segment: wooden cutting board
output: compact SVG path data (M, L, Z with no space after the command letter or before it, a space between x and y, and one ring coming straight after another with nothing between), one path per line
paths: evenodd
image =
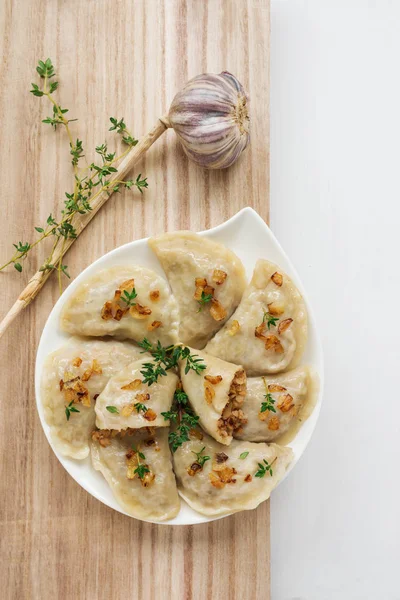
M77 122L72 124L76 137L83 140L87 160L93 160L95 146L109 139L111 149L118 141L108 130L110 116L124 117L136 137L144 134L165 111L175 94L190 77L202 72L233 71L251 95L252 143L239 162L227 171L207 172L189 163L170 130L161 138L134 172L148 177L149 187L142 199L138 193L114 195L85 231L65 259L73 276L106 252L128 241L170 230L189 228L195 231L217 225L248 204L252 206L268 221L269 212L269 0L3 0L0 7L0 111L2 123L0 162L2 168L0 258L1 264L11 255L13 242L32 240L34 226L42 225L50 212L59 214L65 191L71 191L71 171L66 134L40 122L51 112L47 100L28 94L38 59L53 58L60 83L56 96ZM45 439L36 411L34 395L34 369L36 348L47 316L58 297L56 281L51 279L33 304L15 322L0 342L1 377L0 464L0 526L2 599L68 600L171 599L268 599L270 574L269 547L269 503L262 504L258 509L204 525L179 527L146 524L116 513L84 492L61 467ZM0 275L0 316L6 312L49 249L37 249L24 265L24 272L20 275L12 268Z

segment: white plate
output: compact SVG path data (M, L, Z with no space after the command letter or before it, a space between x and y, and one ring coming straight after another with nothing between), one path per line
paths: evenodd
M293 468L306 448L315 427L319 415L322 398L323 362L322 350L312 310L300 280L291 263L267 225L253 209L247 207L223 224L199 234L205 237L221 242L234 251L241 259L250 280L257 258L265 258L277 264L289 274L303 295L307 306L309 318L309 333L308 342L302 363L312 365L320 377L320 386L319 395L315 409L290 445L294 453L294 459L288 472ZM134 263L150 268L163 275L163 271L157 259L147 245L146 239L142 239L124 245L110 252L85 269L70 285L60 298L50 314L43 331L37 353L35 375L36 402L43 430L58 459L71 476L88 492L103 503L126 515L118 504L102 475L92 467L90 457L80 462L63 456L53 447L49 429L44 419L44 412L40 396L40 380L44 361L47 355L65 343L69 336L61 331L59 327L60 314L64 304L86 278L93 275L99 270L116 265ZM180 513L166 524L195 524L215 520L198 514L183 501Z

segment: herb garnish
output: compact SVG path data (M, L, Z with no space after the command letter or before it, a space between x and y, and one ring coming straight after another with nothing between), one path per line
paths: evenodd
M248 456L249 452L250 451L246 451L246 452L241 453L239 457L239 458L243 460L244 459Z
M138 464L138 465L134 471L135 475L136 473L140 479L143 480L145 476L145 474L150 472L150 469L144 464Z
M185 442L189 441L189 432L198 425L199 417L195 415L189 405L189 400L187 394L182 390L179 389L175 391L173 405L171 411L161 413L164 417L165 420L171 420L180 423L175 431L169 433L169 441L172 451L175 452Z
M73 406L74 402L73 399L65 408L65 412L67 420L68 422L72 413L78 413L81 411L77 409L77 408Z
M133 301L136 299L137 295L135 288L132 288L131 292L124 290L122 295L120 299L121 299L121 301L125 302L127 306L128 307L136 305L136 302Z
M119 414L119 411L117 407L115 406L109 405L111 406L106 406L106 408L110 413Z
M204 361L197 355L191 354L188 347L172 345L164 348L159 340L156 345L151 344L146 337L138 344L145 352L149 352L154 358L153 362L144 363L143 368L140 372L144 376L143 383L150 386L157 381L159 377L167 375L167 371L178 366L178 360L186 360L185 370L185 374L192 370L199 375L206 367Z
M269 331L271 326L276 327L276 325L279 320L279 318L275 317L268 312L266 311L264 311L263 322L265 322Z
M259 467L258 471L255 473L255 477L261 478L264 477L268 471L271 477L273 476L272 466L275 462L277 460L277 456L275 458L270 465L265 459L263 459L263 463L258 463L258 467Z
M268 387L264 377L263 378L262 377L263 381L265 387L266 393L264 396L265 399L266 397L266 401L261 403L261 407L260 412L262 413L268 411L270 411L276 413L276 410L274 406L275 402L275 400L272 395L273 394L269 393Z
M132 447L133 451L136 453L138 465L135 469L133 473L137 474L140 479L143 480L146 474L150 472L150 470L146 464L144 464L140 463L140 459L145 460L145 456L143 453L133 446Z
M203 307L213 299L213 295L212 294L208 294L204 291L202 291L201 294L201 298L198 300L197 301L199 305L198 313L201 312Z
M36 70L41 79L41 86L33 83L30 92L37 97L46 97L52 105L52 114L41 121L57 130L57 126L64 127L68 136L71 159L74 175L74 186L72 191L65 193L64 207L59 219L49 215L44 226L38 226L34 228L39 235L35 241L15 244L15 251L10 260L0 267L0 271L12 263L19 273L23 270L23 262L34 247L46 239L51 237L53 243L50 253L39 269L42 272L57 271L59 282L60 292L62 287L61 279L62 275L70 278L67 265L63 264L63 257L71 241L79 235L77 216L91 213L94 200L104 192L110 193L119 192L121 188L129 189L136 187L142 194L144 189L148 186L146 178L142 179L140 173L135 180L120 180L114 176L119 171L114 165L125 157L138 142L128 130L123 119L119 121L113 117L109 118L112 124L111 130L115 130L123 135L122 140L129 148L118 156L116 152L109 154L106 143L96 147L95 151L101 159L101 164L92 163L87 166L80 168L79 163L84 156L83 140L73 138L69 124L77 119L70 119L66 116L69 111L61 106L52 95L58 88L58 81L49 81L56 75L54 66L50 58L45 61L39 61Z
M137 413L144 412L142 413L146 413L148 409L143 403L135 403L134 406L135 410L136 408Z
M192 451L192 453L194 453L196 457L196 462L200 465L201 469L204 465L206 461L210 460L210 456L202 456L203 451L205 450L205 446L203 446L203 448L198 452Z

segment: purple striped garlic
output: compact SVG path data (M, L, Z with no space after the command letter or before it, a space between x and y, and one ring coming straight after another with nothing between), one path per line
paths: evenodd
M200 166L210 169L218 169L230 167L239 157L250 141L249 131L248 96L239 81L229 72L225 71L219 74L206 73L195 77L188 82L181 91L177 93L171 105L168 117L171 126L178 136L188 157Z

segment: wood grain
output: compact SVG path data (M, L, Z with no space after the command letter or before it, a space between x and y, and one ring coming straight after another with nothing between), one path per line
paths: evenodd
M68 254L66 261L74 276L95 259L119 245L141 237L179 228L202 229L220 223L244 206L251 205L268 221L269 173L269 0L3 0L0 7L0 112L2 119L0 162L2 167L0 261L8 259L12 242L31 240L34 225L42 225L49 213L59 212L65 191L72 187L66 135L40 123L49 113L47 102L28 93L38 58L52 57L58 71L60 103L69 108L77 137L83 140L89 162L93 157L92 148L106 139L115 144L108 130L108 116L124 116L136 136L143 135L166 110L175 93L188 78L205 71L232 70L251 95L252 142L242 159L228 171L208 172L188 163L171 130L161 138L134 172L147 175L150 187L143 198L138 194L115 195L100 212ZM6 333L0 344L1 375L0 474L2 489L0 496L1 596L5 599L147 599L269 599L269 503L264 503L257 510L194 527L173 527L142 523L115 513L88 495L66 473L53 454L43 434L35 408L33 380L36 348L44 323L59 294L55 279L50 279L39 296ZM0 274L0 306L4 315L49 249L42 248L25 263L22 275L13 270Z

